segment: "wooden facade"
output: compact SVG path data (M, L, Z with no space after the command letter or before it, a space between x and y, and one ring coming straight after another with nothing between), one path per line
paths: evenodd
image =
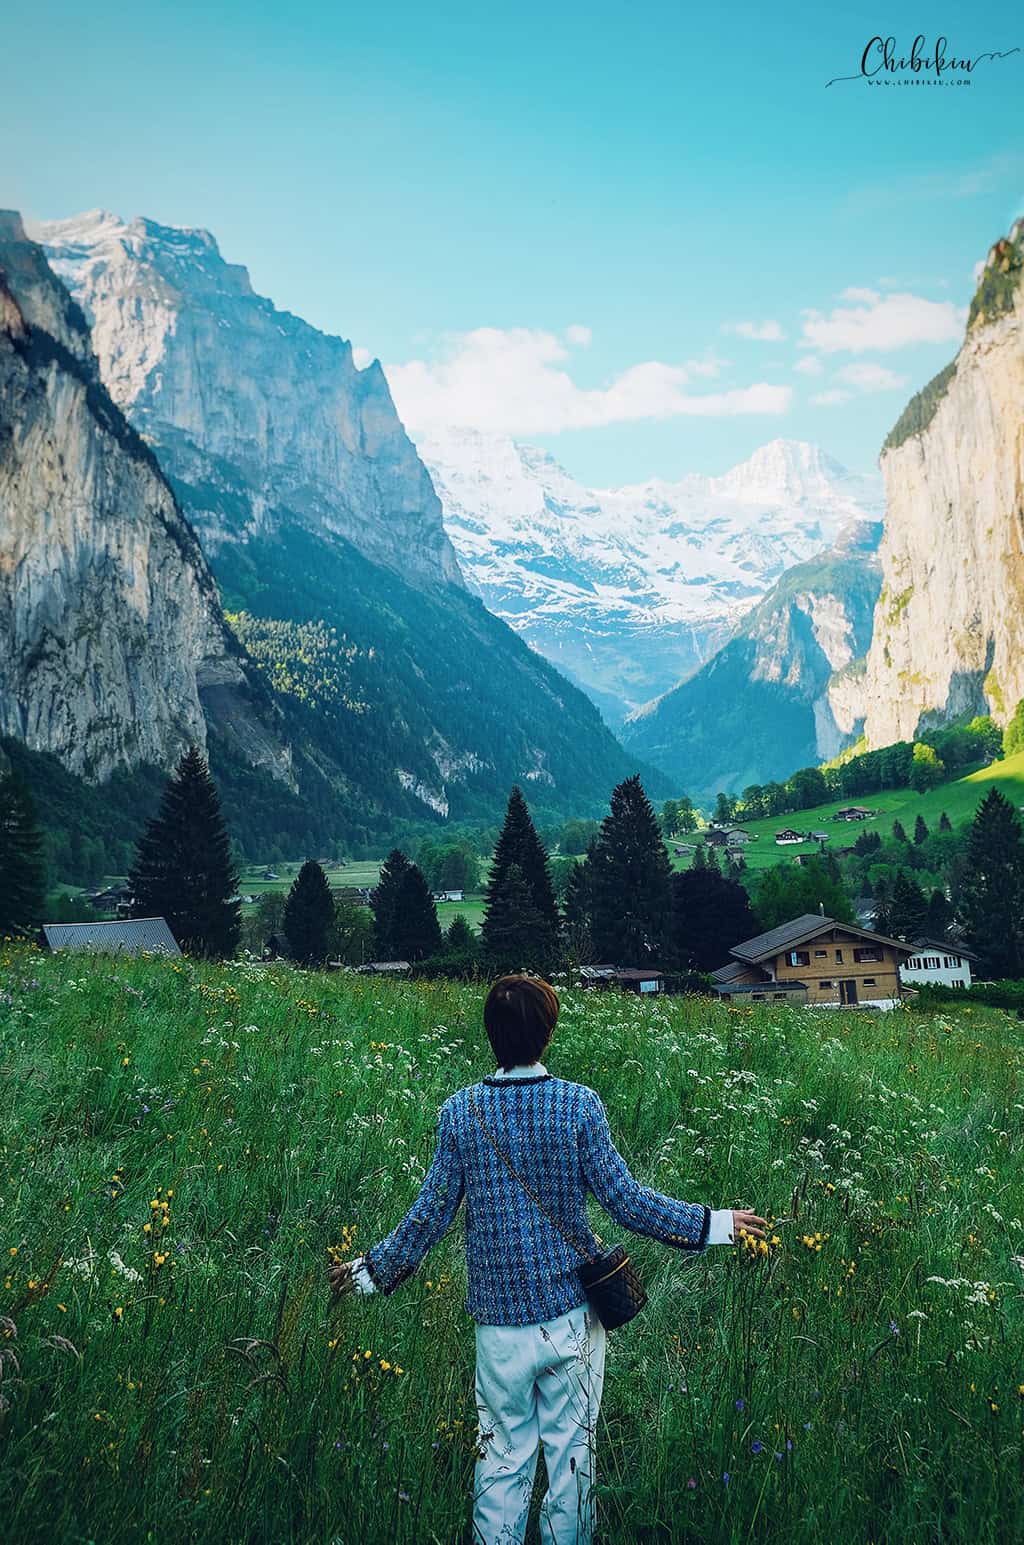
M900 964L913 954L912 946L859 927L811 914L737 945L732 951L733 960L712 975L715 992L725 1000L775 999L782 993L796 1001L832 1006L891 1005L901 1000Z

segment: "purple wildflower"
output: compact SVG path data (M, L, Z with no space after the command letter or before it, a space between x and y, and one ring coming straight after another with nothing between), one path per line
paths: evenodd
M735 1406L737 1412L743 1412L745 1408L745 1404L744 1399L741 1397L736 1399Z
M730 1481L730 1472L723 1472L723 1484L728 1486Z
M759 1440L754 1440L751 1446L751 1452L756 1455L761 1453L763 1450L763 1443Z
M697 1486L697 1482L695 1478L691 1476L688 1480L687 1485L687 1489L695 1489Z

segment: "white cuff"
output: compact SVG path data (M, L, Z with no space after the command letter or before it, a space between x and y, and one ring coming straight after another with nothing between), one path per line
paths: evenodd
M720 1209L710 1211L710 1222L707 1240L707 1245L720 1244L734 1244L733 1232L734 1222L732 1209Z
M372 1293L377 1290L375 1285L364 1262L364 1257L359 1257L351 1262L353 1281L357 1292L364 1294Z

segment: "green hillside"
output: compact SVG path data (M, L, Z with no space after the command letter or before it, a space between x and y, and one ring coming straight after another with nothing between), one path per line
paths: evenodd
M743 850L748 869L765 869L803 853L817 852L818 845L812 842L778 848L773 841L775 833L789 826L799 831L820 829L830 832L829 848L851 845L865 829L887 835L897 817L909 832L921 813L930 829L935 829L944 810L955 827L968 823L988 790L995 785L1016 808L1024 807L1024 751L921 794L909 789L896 789L836 800L816 807L757 820L737 819L737 823L757 838ZM854 823L833 822L835 811L853 803L878 812L877 818ZM689 867L690 856L672 857L675 868Z

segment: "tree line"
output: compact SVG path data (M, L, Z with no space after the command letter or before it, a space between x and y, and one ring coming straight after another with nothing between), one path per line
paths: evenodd
M817 854L801 866L777 865L755 879L722 871L716 854L699 847L689 868L673 871L665 843L665 816L656 814L637 775L615 787L608 811L556 894L551 861L519 786L513 787L492 857L479 937L460 914L443 933L426 873L398 847L385 860L367 909L335 898L321 865L307 859L276 915L286 954L303 965L404 960L424 974L467 976L525 970L547 973L586 964L656 967L673 972L705 974L725 962L734 944L798 915L820 909L841 922L854 917L835 856ZM912 838L895 822L891 845L908 856L875 890L876 931L908 939L922 933L942 941L956 924L992 976L1024 977L1024 831L1014 808L994 786L980 804L963 845L952 902L940 886L927 892L915 877L912 856L953 837L947 817L933 835L920 817ZM164 916L185 953L227 959L237 952L242 934L238 877L214 782L202 756L194 746L182 758L138 844L128 880L135 917ZM17 774L0 776L0 934L32 934L44 917L42 837L31 795ZM879 833L862 833L855 846L863 860L884 847Z

